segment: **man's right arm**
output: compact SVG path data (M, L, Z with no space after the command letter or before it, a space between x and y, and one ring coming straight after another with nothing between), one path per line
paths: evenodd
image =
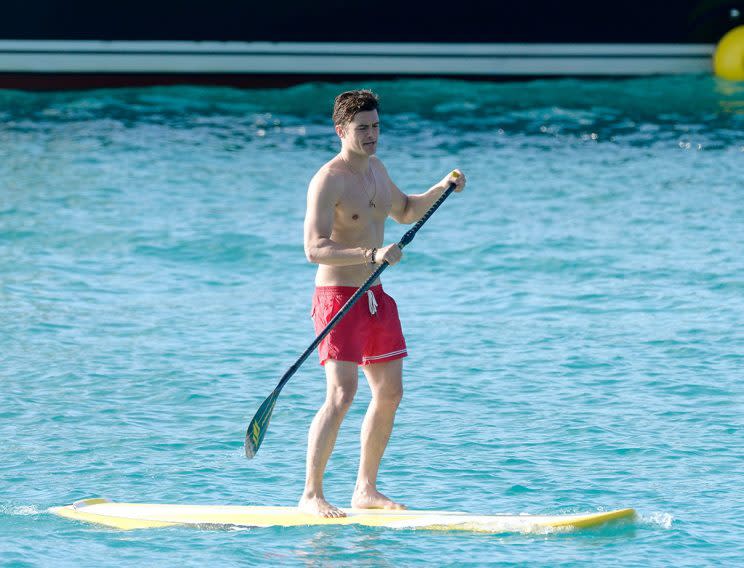
M310 184L308 191L306 216L304 226L304 248L307 259L312 263L339 266L346 266L364 264L369 262L371 252L367 249L356 247L345 247L331 240L331 235L336 204L343 189L331 177L321 172L314 177Z

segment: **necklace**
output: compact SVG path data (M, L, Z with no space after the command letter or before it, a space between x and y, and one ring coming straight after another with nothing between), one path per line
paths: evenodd
M365 195L369 198L368 205L371 208L376 208L375 198L377 193L376 177L373 170L371 165L369 166L369 170L371 173L374 187L374 191L371 198L367 189L367 185L363 175L355 171L345 159L341 157L342 160L348 169L356 176L362 180L361 183Z

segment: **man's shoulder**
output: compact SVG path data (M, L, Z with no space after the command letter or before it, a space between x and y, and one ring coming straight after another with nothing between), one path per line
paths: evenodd
M370 156L370 163L372 167L374 167L377 172L381 172L387 175L387 170L384 164L380 158L376 156Z
M333 159L327 162L316 172L315 177L319 177L320 176L324 178L335 179L343 177L347 172L347 170L343 168L343 164L336 158Z
M309 186L309 191L327 191L336 192L341 191L344 187L344 171L340 168L336 160L331 160L322 166L315 174L311 180Z

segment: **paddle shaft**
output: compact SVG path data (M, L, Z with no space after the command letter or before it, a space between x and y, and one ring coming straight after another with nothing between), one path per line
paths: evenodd
M387 261L383 261L375 271L349 299L290 368L284 374L275 390L277 394L284 386L304 362L336 325L350 310L360 298L364 294L369 290L373 283L389 265ZM439 198L409 231L407 231L397 245L402 249L412 241L418 231L423 225L455 189L455 184L451 183Z

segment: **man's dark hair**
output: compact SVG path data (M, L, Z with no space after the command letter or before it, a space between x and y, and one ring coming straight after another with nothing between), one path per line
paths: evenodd
M366 89L343 92L338 95L335 100L332 119L333 118L334 125L345 125L352 121L356 114L363 111L368 111L377 110L379 106L379 97L373 91Z

